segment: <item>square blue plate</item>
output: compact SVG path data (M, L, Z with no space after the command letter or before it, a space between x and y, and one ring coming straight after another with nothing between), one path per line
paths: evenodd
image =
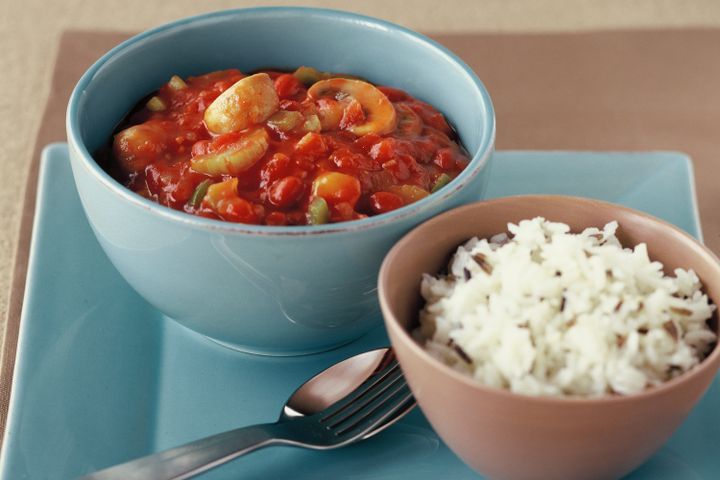
M9 419L0 466L3 479L65 479L237 426L275 420L285 399L302 381L335 362L358 352L388 344L382 327L341 349L321 354L291 358L258 357L231 352L171 322L145 303L119 276L98 245L83 214L71 175L66 145L57 143L44 150ZM494 197L525 193L561 193L599 198L643 210L674 223L699 238L700 234L690 162L686 156L674 153L497 152L488 196ZM208 473L204 478L281 479L470 479L478 478L439 440L418 409L384 434L354 446L327 453L280 447L262 450ZM720 479L720 417L716 409L720 401L718 381L665 447L629 479Z

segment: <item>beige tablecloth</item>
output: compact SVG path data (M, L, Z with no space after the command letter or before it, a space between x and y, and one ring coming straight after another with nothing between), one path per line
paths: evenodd
M497 149L604 150L678 150L688 153L694 159L701 218L706 242L715 252L720 252L720 188L715 187L720 177L720 66L720 29L622 31L594 33L531 34L457 34L437 36L440 41L463 57L476 71L490 90L497 112ZM128 35L85 31L72 31L62 35L49 98L32 159L25 197L9 304L0 378L0 432L4 428L18 334L34 205L39 153L42 146L52 141L64 141L64 110L70 90L88 64Z

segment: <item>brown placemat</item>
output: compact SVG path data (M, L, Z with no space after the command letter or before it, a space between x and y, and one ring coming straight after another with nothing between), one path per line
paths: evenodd
M493 97L498 123L497 149L594 150L676 150L688 153L694 160L699 205L706 245L720 253L720 190L715 184L720 178L720 163L715 155L720 146L720 29L544 34L485 34L435 35L437 39L461 56L482 78ZM34 209L40 150L48 143L65 140L64 123L65 107L72 87L85 69L97 58L129 35L121 33L70 31L62 35L49 98L31 161L14 269L0 372L0 436L4 431L16 350Z

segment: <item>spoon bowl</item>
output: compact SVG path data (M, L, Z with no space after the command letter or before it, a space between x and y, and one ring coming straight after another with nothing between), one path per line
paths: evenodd
M355 355L333 365L315 375L300 386L290 397L283 408L280 419L285 417L290 418L315 414L329 407L348 395L359 387L368 379L384 368L395 360L394 352L388 348L380 348Z

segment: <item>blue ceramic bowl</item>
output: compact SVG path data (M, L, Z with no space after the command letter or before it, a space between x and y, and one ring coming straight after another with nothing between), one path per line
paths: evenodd
M67 113L67 131L74 177L88 220L107 255L129 284L156 308L183 325L221 343L243 351L281 355L318 352L351 341L382 322L376 294L376 277L383 257L397 239L413 227L440 212L483 196L494 145L495 125L493 109L487 91L469 67L449 51L422 35L380 20L339 11L299 8L259 8L220 12L176 21L131 38L106 54L83 75L72 94ZM440 109L455 126L473 161L448 187L424 199L393 212L353 222L318 226L273 227L236 224L196 217L155 204L126 189L100 168L91 154L107 142L115 126L138 100L158 87L174 74L185 76L234 67L246 72L265 67L292 69L300 65L359 75L381 84L399 87Z

